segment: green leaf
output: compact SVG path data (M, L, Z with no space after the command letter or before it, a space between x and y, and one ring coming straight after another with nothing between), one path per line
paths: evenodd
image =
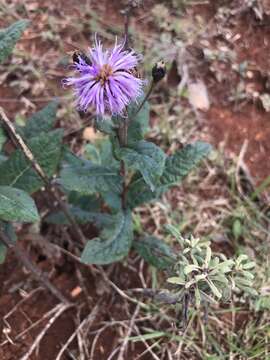
M39 220L39 216L34 202L30 196L22 190L7 186L0 186L0 219L6 221L32 222L35 222Z
M172 284L181 285L185 285L185 280L179 277L178 277L174 276L176 277L171 277L167 279L167 282Z
M1 124L0 127L0 151L2 150L3 146L5 143L7 139L7 137L6 137L4 129L1 127Z
M1 242L0 243L0 265L4 263L6 257L7 251L7 249L5 245Z
M83 195L77 192L70 192L68 195L68 203L72 204L74 206L86 211L95 212L99 212L100 210L101 205L101 201L99 197L95 195Z
M186 176L198 165L200 161L208 155L211 150L211 145L203 142L197 142L193 144L186 145L183 149L176 151L176 153L166 159L165 169L163 174L160 180L161 186L160 191L164 192L172 186L176 185Z
M17 241L17 236L14 229L12 224L8 222L0 221L0 227L4 233L8 236L10 240L14 243ZM5 245L1 242L0 243L0 264L2 264L5 260L7 249Z
M0 63L1 63L11 54L14 47L17 41L18 41L26 27L28 26L29 22L28 20L19 20L8 27L4 29L0 30Z
M105 134L110 135L114 135L116 132L116 128L117 128L115 124L111 118L103 117L99 118L97 118L95 124L96 129Z
M193 264L188 264L190 265L186 265L184 268L184 274L186 275L194 271L199 271L199 267L198 266Z
M215 285L211 280L208 279L206 280L211 290L215 296L219 299L222 297L222 293L219 291Z
M104 229L99 237L89 241L88 242L82 254L81 259L83 263L90 264L98 264L100 265L112 263L120 260L127 255L131 246L133 238L133 233L131 213L129 212L125 213L121 212L114 216L114 224L109 227Z
M147 236L139 240L134 242L133 246L135 249L144 260L153 266L160 269L165 269L172 265L175 260L175 255L170 247L164 242L160 239L153 236Z
M69 211L73 216L76 221L77 222L81 224L87 224L91 223L98 227L99 228L101 228L105 226L109 226L113 224L113 219L111 215L107 214L91 212L89 211L83 210L77 207L74 207L70 206ZM68 225L70 224L64 213L61 211L57 211L47 216L45 220L47 223L63 225Z
M122 207L122 201L121 196L119 193L109 192L104 192L106 193L102 193L101 196L106 205L111 209L111 211L115 213L120 211Z
M78 159L73 158L72 162L65 165L61 172L60 177L60 182L65 189L69 191L76 191L83 194L88 195L92 194L96 192L102 193L113 192L117 194L121 194L122 184L122 178L114 167L96 165L89 161L77 158Z
M132 146L123 148L119 148L117 152L117 156L124 161L127 167L133 170L138 170L142 175L146 183L150 188L152 192L158 183L159 179L163 172L165 163L165 155L163 151L157 146L153 143L142 140Z
M113 147L111 142L109 138L105 138L103 139L99 139L95 142L95 146L98 148L100 156L101 161L99 162L103 165L107 166L107 165L115 167L115 168L120 169L120 161L116 160L114 156L113 155Z
M27 192L32 193L40 189L44 185L43 182L33 169L31 165L21 150L15 150L8 159L0 164L0 185L9 185L26 191ZM44 133L37 137L31 139L28 144L36 160L49 178L50 177L55 174L58 165L61 157L62 149L61 142L63 134L61 130L56 130L46 134Z
M43 132L47 133L51 130L52 130L56 120L56 113L58 105L58 101L51 101L49 104L39 111L31 116L27 121L25 127L21 127L20 129L22 132L24 137L27 139L37 136L38 136Z
M256 265L256 263L252 261L248 262L242 265L242 268L246 270L248 270L253 269Z
M191 145L186 145L183 149L179 150L174 154L170 156L166 159L164 171L159 181L159 185L153 193L150 188L143 178L136 174L133 178L129 187L127 198L129 206L133 208L142 204L158 198L171 187L181 182L185 176L199 164L201 160L209 154L211 147L209 144L201 142L197 142Z
M4 154L3 156L0 152L0 164L7 160L7 158Z
M233 223L232 231L234 236L236 240L239 239L243 232L243 229L242 224L240 220L241 219L235 219Z
M101 161L99 152L96 146L90 143L89 143L85 145L84 150L84 155L87 160L91 161L96 164L101 164Z

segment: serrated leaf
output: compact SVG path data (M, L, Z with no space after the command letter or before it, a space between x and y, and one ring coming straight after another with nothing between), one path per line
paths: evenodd
M8 159L0 164L0 185L7 185L21 189L27 192L32 193L40 189L44 185L43 182L33 169L31 165L21 150L15 150ZM63 132L60 130L56 130L46 134L44 133L37 137L31 139L28 143L28 145L32 152L36 160L42 168L49 178L55 173L61 157L61 141Z
M127 255L131 246L133 238L133 233L131 213L129 212L121 212L114 216L114 224L109 227L104 229L99 237L89 241L88 242L82 254L81 259L83 263L90 264L97 264L102 265L112 263L120 260Z
M209 144L201 142L197 142L193 144L185 146L182 150L178 150L175 154L170 156L166 159L164 171L159 180L159 185L153 193L150 188L146 183L143 178L136 174L133 178L129 187L127 198L129 206L132 208L160 197L162 193L166 192L170 187L174 186L184 179L184 177L199 164L199 162L209 154L211 147Z
M31 197L25 192L19 189L7 186L0 186L0 219L6 221L32 222L39 221L39 216L35 204Z
M19 39L26 28L28 26L29 22L28 20L19 20L8 27L4 29L0 30L0 63L1 63L11 54L14 47L16 43Z
M123 147L118 149L117 155L120 159L124 161L126 166L131 169L136 171L137 170L141 173L146 183L150 188L152 192L158 183L159 179L163 172L165 163L165 155L163 151L157 146L153 143L142 140L137 142L132 146L128 147Z
M83 210L77 207L70 206L69 211L77 222L81 224L87 224L91 223L98 227L99 228L101 228L105 226L109 226L113 224L113 219L111 215ZM65 215L62 211L57 211L47 216L45 220L46 222L51 224L68 225L70 224Z
M117 194L121 194L122 184L122 178L114 167L97 165L89 161L73 157L72 162L70 162L64 166L61 172L59 181L64 188L69 191L76 191L82 194L89 195L97 192L102 193L113 192Z
M163 269L167 268L172 265L175 259L175 255L170 247L165 242L160 239L153 236L146 236L133 243L133 246L135 249L144 260L156 268Z
M164 172L160 180L161 186L160 191L164 192L170 187L179 183L184 177L188 175L193 168L197 166L200 161L208 155L212 148L209 144L202 142L195 142L197 143L187 145L181 150L176 151L176 153L168 157L166 161Z
M34 114L27 120L26 125L25 127L21 127L20 129L22 132L24 137L29 139L33 137L38 136L43 132L47 133L51 130L52 130L56 120L56 113L58 105L58 101L51 101L50 103L39 111Z

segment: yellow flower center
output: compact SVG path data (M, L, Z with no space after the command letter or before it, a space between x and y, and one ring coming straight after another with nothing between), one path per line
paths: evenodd
M103 86L108 79L113 73L113 70L111 66L107 64L106 64L104 65L103 65L97 78L97 80L101 82L101 83Z

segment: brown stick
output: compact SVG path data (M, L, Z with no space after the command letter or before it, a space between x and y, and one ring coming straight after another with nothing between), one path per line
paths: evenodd
M16 147L20 148L36 172L43 181L48 191L51 195L58 203L70 224L74 233L78 238L82 244L86 243L84 236L79 226L72 215L69 211L67 204L62 200L57 188L50 183L50 180L45 173L37 161L29 148L22 138L17 132L12 122L8 118L3 109L0 106L0 117L10 137L13 141Z
M57 299L66 304L70 303L58 289L52 284L44 273L32 262L24 251L20 248L18 244L13 244L10 240L7 235L5 235L1 230L0 233L0 239L1 241L7 248L12 249L15 255L22 263L32 274L35 278L45 286Z

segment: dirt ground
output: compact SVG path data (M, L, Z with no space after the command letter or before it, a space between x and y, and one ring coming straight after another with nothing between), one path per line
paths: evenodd
M200 16L203 24L208 24L207 36L203 31L191 45L200 52L205 44L213 51L225 46L235 55L234 64L248 63L244 76L226 61L199 59L194 54L192 61L198 62L195 76L206 84L211 105L207 111L200 112L199 129L216 148L224 147L227 154L239 155L247 140L244 160L254 181L258 186L270 173L270 124L269 113L264 109L258 93L270 94L269 66L270 32L270 20L267 14L262 22L258 20L252 10L241 11L241 6L237 7L238 13L224 19L219 23L217 16L218 8L225 2L212 0L202 5L190 6L186 11L187 16L195 18ZM85 47L93 29L84 24L92 20L109 29L110 36L116 28L122 27L122 17L119 12L124 5L118 1L81 2L74 0L55 2L45 1L24 1L24 9L20 8L20 0L7 2L12 10L6 18L0 19L2 27L18 16L31 18L32 24L17 47L18 54L24 54L12 62L14 69L5 74L0 74L0 103L12 118L17 114L24 116L43 106L52 97L59 96L61 101L65 94L60 81L65 75L66 67L62 65L76 46ZM65 310L54 322L28 360L54 360L64 344L79 326L79 321L92 313L86 340L82 331L76 334L61 359L79 359L78 350L84 341L88 347L88 360L106 360L119 345L119 338L125 336L125 329L136 309L136 305L128 301L102 277L98 270L89 269L79 265L62 252L51 255L42 244L38 244L37 239L46 237L54 243L54 237L59 236L59 244L65 243L57 229L43 229L40 235L28 233L29 228L21 228L19 232L19 241L42 270L48 272L50 279L76 306ZM58 301L35 281L10 251L5 263L0 266L0 314L3 319L1 323L0 360L27 360L23 357L49 321L45 314L57 306ZM131 256L131 261L104 267L108 278L120 289L142 287L142 276L149 285L150 277L146 267L138 257ZM156 1L145 1L144 9L137 10L131 21L132 28L143 38L155 34L157 30L152 18L151 10ZM132 342L123 359L154 359L150 352L140 356L146 348L141 342ZM242 85L243 98L230 100L240 81ZM69 129L76 128L76 122L60 120L59 125ZM147 328L149 319L141 315L140 324ZM37 72L33 72L25 67L29 61ZM161 331L166 324L157 324L156 330ZM68 118L68 112L61 108L63 115ZM80 25L80 17L84 17L85 23ZM181 82L181 74L175 84ZM172 16L177 16L171 8Z

